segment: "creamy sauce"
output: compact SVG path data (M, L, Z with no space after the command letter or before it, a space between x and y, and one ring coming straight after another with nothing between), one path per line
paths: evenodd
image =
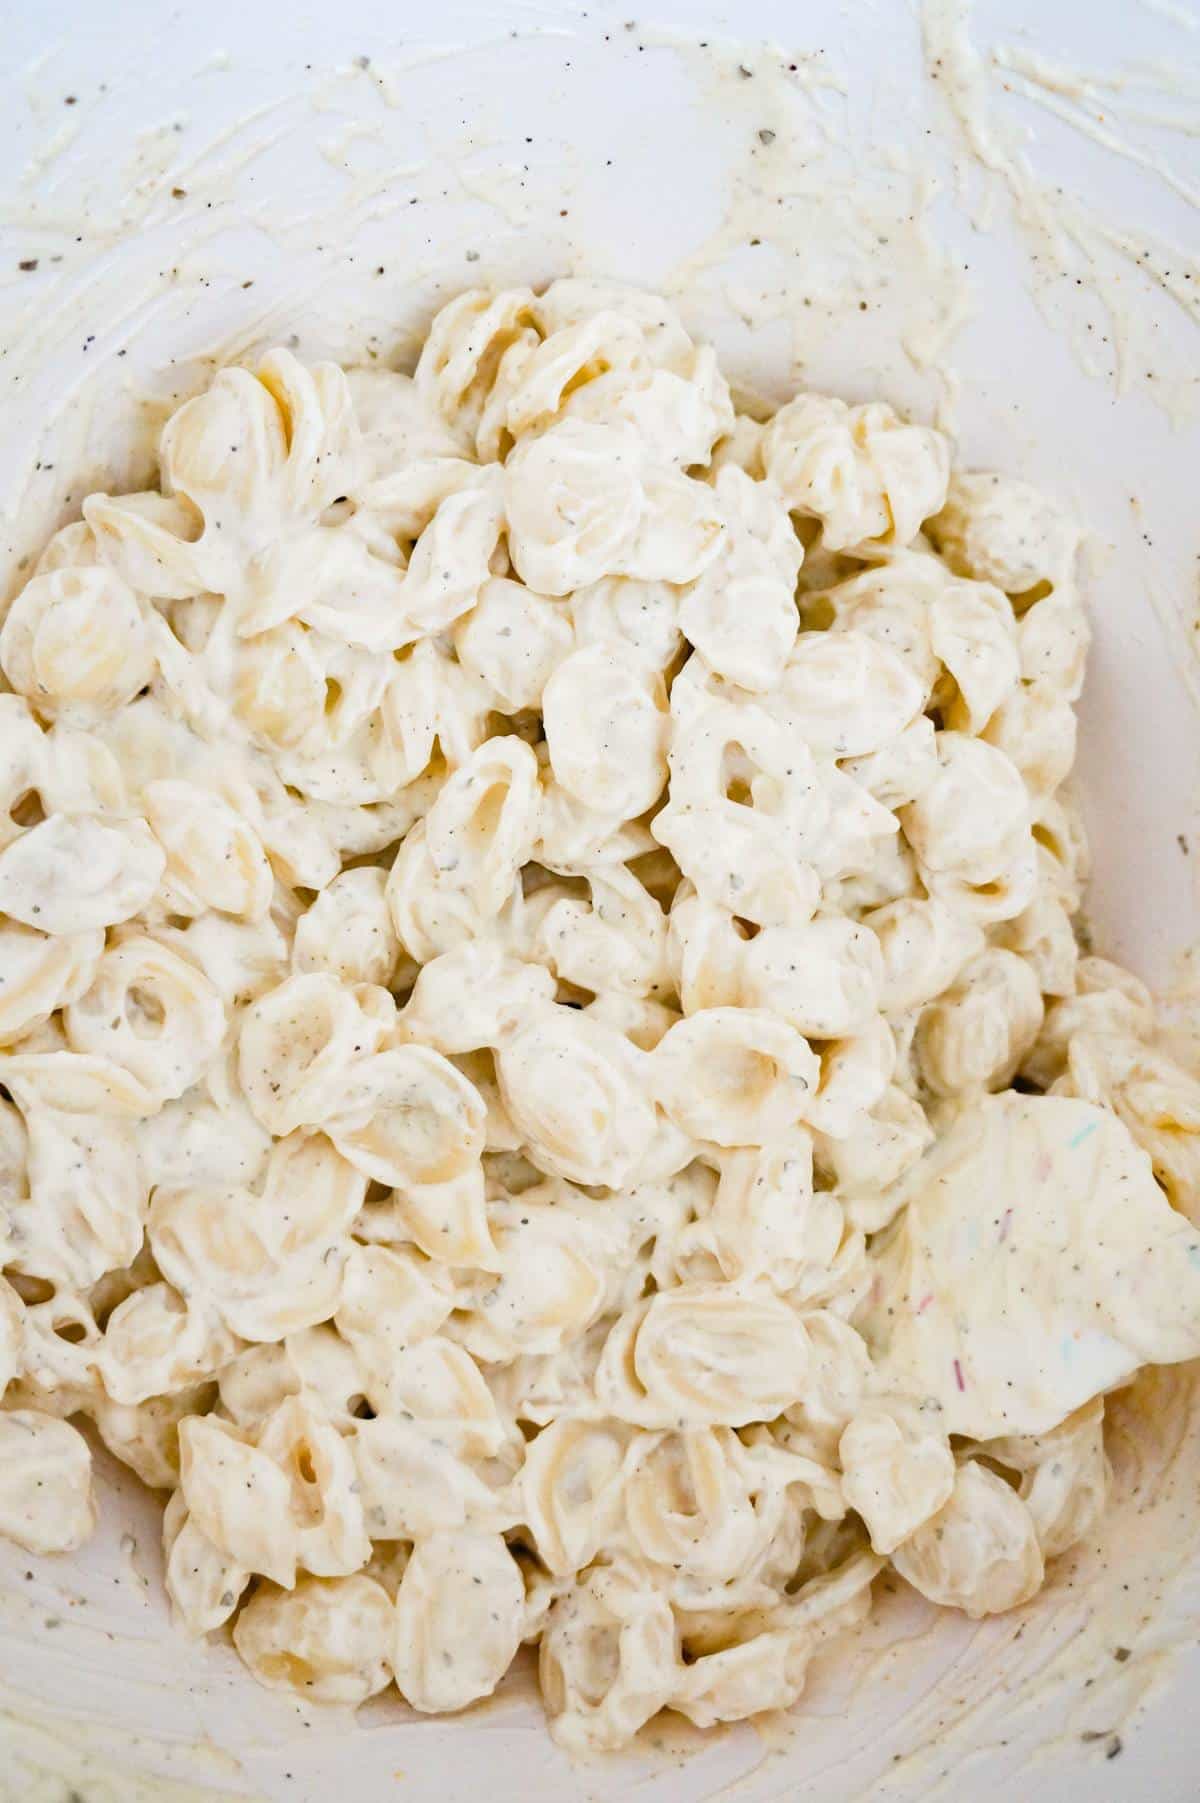
M642 33L649 41L670 46L689 71L706 103L742 120L744 151L732 165L722 221L672 272L668 290L693 312L714 287L750 329L785 320L791 329L792 368L800 380L827 340L855 312L872 312L898 340L932 395L935 420L952 431L956 388L949 351L970 307L968 282L955 260L938 243L929 218L942 187L929 157L898 149L847 172L844 149L846 81L825 56L707 41L702 48L676 34Z
M967 171L973 163L1004 190L1028 254L1027 280L1041 312L1065 337L1085 370L1124 391L1159 357L1158 333L1146 311L1146 288L1156 288L1193 322L1200 321L1200 259L1192 251L1138 224L1109 221L1059 184L1043 178L1009 122L997 110L988 63L969 37L970 0L925 0L921 13L927 70L960 149L959 191L966 193ZM1089 95L1096 85L1087 75L1026 52L1002 50L994 58L1012 86L1114 154L1154 173L1193 207L1200 191L1177 175L1160 155L1125 141L1103 122L1065 97ZM1169 384L1147 391L1181 419L1192 417L1193 392ZM995 204L995 191L985 187L975 204L982 222ZM1111 350L1111 359L1099 350L1095 309L1106 327L1098 337ZM1174 92L1188 91L1177 77Z

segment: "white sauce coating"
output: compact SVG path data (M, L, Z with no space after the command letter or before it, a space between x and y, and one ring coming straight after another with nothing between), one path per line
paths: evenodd
M302 365L286 350L220 376L164 427L157 490L85 500L82 521L57 533L0 627L4 755L0 801L0 1082L0 1531L35 1553L73 1549L94 1521L82 1414L167 1503L167 1589L193 1633L224 1626L257 1678L320 1700L359 1703L394 1682L418 1711L454 1711L493 1691L522 1643L536 1640L551 1731L570 1750L619 1746L667 1705L702 1727L794 1702L818 1646L871 1611L871 1582L887 1561L928 1598L976 1617L1018 1606L1099 1515L1106 1487L1102 1397L1142 1367L1200 1355L1200 1082L1173 1056L1142 986L1074 943L1087 855L1066 780L1088 636L1071 525L1018 481L951 469L948 441L887 408L804 393L762 425L738 415L713 357L655 296L569 278L547 288L461 294L435 318L413 376Z

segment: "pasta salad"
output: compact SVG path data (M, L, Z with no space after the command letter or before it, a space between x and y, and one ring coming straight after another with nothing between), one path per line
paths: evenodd
M875 404L802 392L766 418L738 409L713 354L653 295L568 278L543 291L465 292L437 313L413 372L303 365L286 349L221 373L163 429L158 489L88 498L8 607L0 634L0 1532L37 1554L78 1548L94 1525L90 1439L163 1495L166 1586L191 1634L225 1633L263 1684L350 1706L393 1685L416 1711L457 1711L494 1691L522 1644L535 1643L550 1731L572 1752L619 1747L665 1707L704 1727L795 1702L813 1654L870 1613L873 1581L887 1565L932 1601L977 1617L1023 1605L1105 1507L1104 1397L1144 1366L1200 1355L1200 1081L1168 1054L1145 986L1078 944L1087 850L1070 782L1088 639L1073 524L1020 480L953 469L948 439Z

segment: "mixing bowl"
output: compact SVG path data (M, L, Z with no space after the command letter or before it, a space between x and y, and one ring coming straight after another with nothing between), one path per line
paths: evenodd
M93 488L144 483L159 423L219 365L280 341L305 355L404 363L437 304L461 288L584 271L667 291L748 394L775 398L803 383L857 399L878 396L955 432L962 462L1019 473L1072 507L1089 528L1096 641L1083 715L1082 784L1096 861L1088 915L1096 947L1168 990L1195 929L1197 725L1197 358L1200 47L1183 6L1012 0L969 16L957 0L846 6L841 0L653 0L564 5L561 0L345 0L330 9L127 1L117 10L55 0L9 16L0 113L3 581L16 586L24 560ZM1184 1705L1197 1679L1197 1457L1190 1372L1155 1375L1113 1408L1117 1497L1100 1536L1058 1563L1044 1595L1020 1612L976 1626L885 1590L869 1630L818 1661L796 1716L703 1739L666 1728L620 1760L573 1768L546 1737L529 1672L517 1670L494 1700L458 1719L417 1719L393 1698L348 1718L259 1691L228 1648L192 1645L170 1626L160 1578L157 1504L102 1460L102 1528L83 1554L39 1563L0 1543L0 1796L16 1799L355 1798L616 1799L693 1803L726 1792L757 1800L1003 1796L1018 1782L1031 1803L1186 1803L1200 1787L1200 1718Z

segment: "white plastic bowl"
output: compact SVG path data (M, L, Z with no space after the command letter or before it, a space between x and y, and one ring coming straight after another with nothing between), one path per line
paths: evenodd
M1020 473L1074 507L1100 542L1082 764L1096 863L1090 910L1097 945L1161 986L1196 929L1193 847L1197 762L1195 426L1171 422L1197 398L1198 334L1181 280L1200 270L1163 247L1193 236L1198 139L1154 121L1156 113L1196 124L1200 76L1169 92L1200 47L1173 4L1011 0L972 23L976 43L1016 46L1003 66L980 66L990 116L955 123L943 100L973 69L952 55L929 69L908 7L766 0L661 0L643 17L625 0L569 8L550 0L351 0L307 13L279 4L163 9L160 0L58 0L7 19L0 134L6 237L0 260L0 370L5 406L0 482L5 581L91 488L144 480L156 423L218 363L280 339L313 356L402 358L439 299L463 287L579 270L668 288L746 388L776 395L801 382L945 417L948 365L960 378L953 418L963 461ZM1157 1383L1151 1410L1129 1414L1116 1440L1121 1494L1099 1545L1061 1562L1039 1602L979 1628L886 1595L868 1636L815 1667L806 1701L790 1724L663 1742L580 1772L547 1740L526 1674L466 1718L423 1721L392 1701L350 1718L302 1711L256 1687L227 1649L192 1646L169 1626L161 1589L156 1507L112 1467L98 1540L75 1560L35 1562L0 1544L0 1797L18 1799L250 1796L307 1803L409 1797L539 1803L568 1796L696 1803L737 1779L740 1798L1002 1797L1018 1782L1030 1803L1183 1803L1197 1795L1200 1718L1186 1707L1200 1664L1173 1651L1196 1634L1197 1455L1188 1373ZM1084 198L1092 222L1072 238L1057 186ZM1080 91L1057 65L1075 63L1114 80ZM966 296L966 322L950 342L945 328Z

